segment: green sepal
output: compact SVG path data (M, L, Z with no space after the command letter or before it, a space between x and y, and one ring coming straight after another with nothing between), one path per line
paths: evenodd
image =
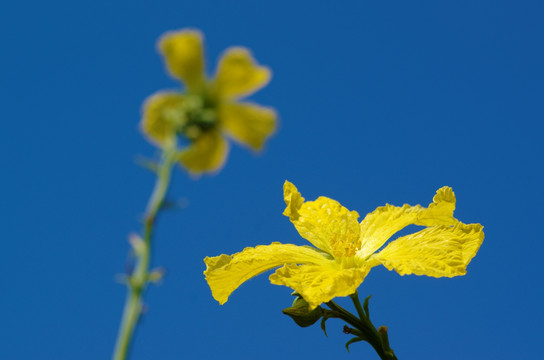
M327 319L329 318L325 316L324 315L321 321L321 328L323 331L326 337L328 337L328 335L326 329L326 324L325 324Z
M354 343L357 342L364 341L364 339L360 337L356 337L351 339L345 344L345 346L347 351L349 352L349 346Z
M331 318L336 318L335 314L334 312L327 309L323 309L323 313L321 323L321 328L326 336L328 337L328 335L326 329L326 321Z
M312 310L309 309L309 305L302 297L297 294L293 294L298 297L294 301L291 307L282 310L283 314L290 316L295 322L295 323L301 327L307 327L312 325L320 319L323 315L323 309L319 306Z
M363 308L366 316L368 320L370 320L369 307L369 301L372 296L373 295L369 295L364 301L363 304Z

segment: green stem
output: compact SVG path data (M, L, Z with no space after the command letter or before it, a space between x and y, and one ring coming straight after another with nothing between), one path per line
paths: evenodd
M376 336L375 332L375 328L372 326L370 327L348 311L332 301L326 303L332 310L336 311L339 315L338 317L345 321L354 327L361 332L364 336L365 341L372 345L382 360L383 359L388 359L382 357L383 353L380 346L376 347L376 345L380 342L380 338Z
M370 316L368 315L370 314L365 314L362 307L358 296L358 292L357 291L353 294L349 296L352 300L359 316L362 319Z
M360 320L345 309L331 300L332 301L330 301L326 303L329 308L334 311L340 316L337 316L350 324L355 327L358 328L360 327Z
M330 301L326 303L331 310L335 312L335 316L345 321L359 331L361 333L353 333L366 341L371 345L382 360L398 360L393 351L389 346L389 343L387 333L387 328L381 326L379 330L377 330L363 310L358 297L357 292L349 297L351 297L360 318L358 318L354 315L334 302Z
M170 184L172 170L176 155L176 149L173 147L164 150L161 157L161 162L157 169L157 178L154 189L148 203L144 219L143 239L143 243L137 254L137 263L133 274L129 276L127 283L128 292L116 345L112 359L115 360L126 360L136 326L142 312L143 303L142 300L146 287L149 282L149 271L151 256L151 246L153 230L157 215L160 210L163 203Z

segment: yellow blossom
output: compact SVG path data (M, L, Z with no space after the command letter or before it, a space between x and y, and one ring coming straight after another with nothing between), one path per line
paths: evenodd
M231 47L226 50L219 61L214 79L206 79L202 33L196 30L185 29L166 33L160 39L157 46L164 57L167 69L172 76L186 84L184 93L173 91L161 91L149 97L144 103L141 125L142 131L150 141L161 147L175 147L180 137L188 144L179 153L179 162L192 173L209 172L219 170L225 162L230 146L223 136L227 136L255 150L260 150L268 137L276 130L276 113L272 108L264 107L248 102L236 102L241 98L249 95L263 87L270 81L271 73L268 68L257 65L249 50L241 47Z
M214 298L222 304L226 302L231 293L245 281L270 269L278 268L269 278L272 284L289 286L302 296L312 308L338 297L347 296L354 293L365 278L371 268L380 264L403 275L408 274L425 275L435 277L451 277L465 274L467 266L478 250L484 238L483 227L479 224L464 224L454 218L455 196L450 186L439 189L428 207L405 205L401 207L386 205L377 209L358 222L359 214L355 211L350 211L334 200L324 197L307 203L292 183L285 181L284 196L286 207L284 213L294 225L300 235L315 247L276 243L246 249L231 256L225 255L204 258L207 268L204 273ZM426 228L412 234L402 236L383 247L393 235L408 225L418 225Z

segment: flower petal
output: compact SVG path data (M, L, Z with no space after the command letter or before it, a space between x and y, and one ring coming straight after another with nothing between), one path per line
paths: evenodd
M198 136L195 141L193 141L189 147L179 153L179 160L183 166L189 170L189 172L196 174L206 172L213 172L221 169L225 162L229 151L229 144L221 135L218 131L212 130Z
M401 275L409 274L424 275L435 277L451 277L465 274L467 265L476 254L484 238L483 227L479 224L468 224L458 223L454 226L447 227L443 225L430 227L413 234L402 237L394 241L381 251L370 258L371 263L377 261L390 270L394 269Z
M265 140L274 132L276 125L276 112L271 108L263 107L249 103L224 103L219 106L218 111L218 116L225 131L236 140L251 147L255 150L261 149Z
M159 40L158 45L159 50L165 58L166 65L168 70L172 76L184 81L187 86L190 90L198 90L205 84L204 66L203 35L197 30L186 30L173 31L165 33Z
M279 285L284 285L293 289L305 299L309 304L311 309L331 300L336 297L341 297L350 295L354 293L367 275L371 267L359 267L344 269L340 267L338 263L331 261L323 265L287 265L279 269L269 277L272 284Z
M269 82L271 75L270 70L266 67L256 65L256 63L248 49L240 47L232 47L226 50L219 62L213 86L213 91L215 91L218 97L231 98L235 98L248 95L258 90L263 87Z
M360 244L359 236L360 228L358 221L359 214L355 211L350 211L346 208L336 201L325 197L320 197L315 201L311 201L305 202L296 188L292 183L286 181L284 185L284 197L287 207L284 212L284 215L288 216L301 236L320 249L336 257L348 256L353 256L358 249Z
M455 206L455 195L450 187L442 187L437 192L428 208L424 208L419 205L411 206L406 204L401 207L397 207L389 204L379 208L367 215L361 223L361 230L360 234L361 238L362 248L358 256L365 258L373 253L377 250L398 231L411 224L416 225L428 226L441 225L452 225L459 221L453 217Z
M230 256L224 254L216 257L207 257L203 260L207 264L207 268L204 274L212 292L213 297L221 304L225 303L232 292L236 289L244 282L268 270L287 264L307 263L314 264L324 263L329 261L319 251L308 246L299 246L288 244L273 243L270 245L264 246L258 246L254 248L247 248L240 252Z
M176 129L184 120L179 111L184 98L181 94L173 92L159 92L147 98L144 103L142 113L142 119L140 125L141 130L151 141L163 146L174 143L176 136Z

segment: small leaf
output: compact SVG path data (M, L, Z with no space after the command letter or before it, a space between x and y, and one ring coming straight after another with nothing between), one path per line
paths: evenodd
M348 352L349 352L349 346L354 343L357 342L363 341L364 339L360 337L357 337L353 338L346 343L345 346Z

